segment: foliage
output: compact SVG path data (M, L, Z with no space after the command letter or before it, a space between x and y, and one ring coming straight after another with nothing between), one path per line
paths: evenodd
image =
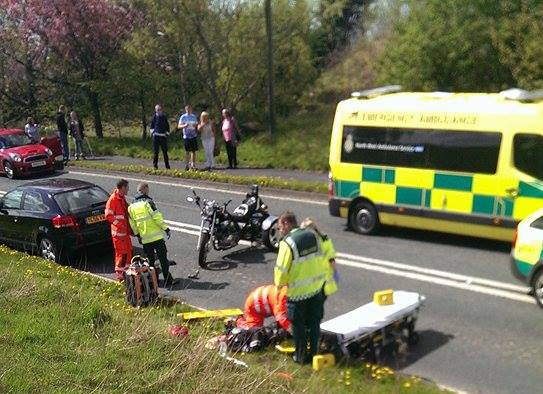
M383 56L379 62L380 80L383 84L400 84L408 90L482 91L496 91L514 84L511 71L503 62L492 38L492 30L500 21L488 13L489 1L474 1L467 5L463 0L421 1L410 1L401 4L407 15L399 18L395 26L395 33L386 44Z
M63 87L81 90L89 101L93 112L95 129L98 136L102 136L101 111L99 93L95 85L106 74L110 60L118 52L123 39L129 35L134 17L129 11L106 0L89 0L84 2L73 0L53 0L49 1L31 0L23 2L16 0L0 0L0 8L5 9L5 16L10 23L7 27L7 33L15 26L19 39L29 44L27 48L35 56L41 56L40 73L42 78Z

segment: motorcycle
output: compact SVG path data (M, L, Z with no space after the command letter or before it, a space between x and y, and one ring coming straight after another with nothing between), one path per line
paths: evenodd
M268 207L260 200L258 185L253 185L243 201L231 214L227 208L232 200L220 204L213 200L203 199L192 190L194 197L188 196L187 201L195 203L201 209L201 223L197 246L199 267L208 268L207 255L211 246L218 251L226 250L237 246L241 240L262 243L271 251L277 251L281 237L278 227L278 217L271 215L267 212Z

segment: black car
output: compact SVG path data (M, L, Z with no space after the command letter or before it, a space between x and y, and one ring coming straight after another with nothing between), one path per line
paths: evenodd
M24 184L5 194L0 200L0 242L21 249L35 253L49 260L57 261L76 252L105 245L111 246L110 227L104 216L105 205L109 195L105 190L94 184L74 179L59 179L40 180Z

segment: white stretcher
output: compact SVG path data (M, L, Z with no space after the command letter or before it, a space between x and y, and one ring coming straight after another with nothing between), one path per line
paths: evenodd
M414 329L419 310L426 298L419 293L403 291L394 291L393 296L394 303L390 305L381 305L371 302L344 314L322 323L320 327L324 345L341 351L344 356L355 357L370 356L375 362L379 357L382 349L389 345L403 340L410 344L415 343L418 337Z

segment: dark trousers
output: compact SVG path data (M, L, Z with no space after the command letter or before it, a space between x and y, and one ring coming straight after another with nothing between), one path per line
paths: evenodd
M226 148L228 159L229 167L237 167L237 150L236 143L233 141L227 141L226 144Z
M169 262L167 258L167 250L166 245L164 239L159 240L145 244L143 244L143 249L148 259L151 266L154 266L155 262L155 251L157 255L160 262L161 269L164 279L167 280L169 275Z
M153 164L154 168L158 168L158 161L159 149L161 149L164 157L165 166L168 170L170 168L168 154L167 136L153 136L153 151L154 149Z
M68 135L67 133L59 132L59 137L61 144L63 155L63 157L65 161L69 160L69 150Z
M320 333L320 323L323 317L324 311L324 296L322 291L314 296L304 300L298 301L287 301L287 315L292 325L292 334L295 346L295 355L296 361L302 363L307 361L311 361L313 356L317 354L319 345ZM306 350L309 343L309 352Z

